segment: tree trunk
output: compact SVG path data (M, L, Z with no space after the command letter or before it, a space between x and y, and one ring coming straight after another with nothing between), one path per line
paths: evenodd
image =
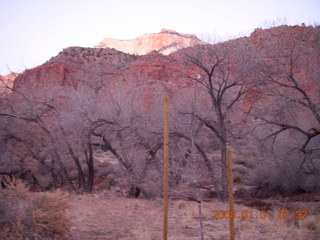
M80 190L84 189L86 184L85 177L85 176L82 169L79 158L75 155L70 145L68 143L68 149L69 153L71 156L77 168L78 176L78 187Z
M88 148L88 152L86 151L85 150L87 163L88 172L88 176L87 180L86 191L90 193L91 192L92 192L94 181L94 166L93 155L93 151L91 143L91 131L88 136L88 140L87 144Z
M73 150L73 149L67 138L67 135L65 131L63 126L59 123L58 124L62 134L64 137L65 143L67 146L69 153L75 164L77 168L78 176L78 188L81 190L85 189L86 185L86 182L84 173L81 166L79 158L75 153Z
M76 190L73 184L68 175L68 173L64 164L58 152L58 148L57 147L53 136L48 128L46 127L45 126L41 120L37 120L37 122L41 129L45 132L49 139L52 145L52 156L55 162L56 160L61 170L61 174L65 181L67 181L68 184L73 191L75 191Z

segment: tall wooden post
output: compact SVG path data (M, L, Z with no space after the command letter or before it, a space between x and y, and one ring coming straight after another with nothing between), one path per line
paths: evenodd
M229 206L229 210L231 214L231 211L234 211L234 206L233 187L233 179L232 164L231 151L227 151L227 159L228 177L228 192ZM235 227L234 218L229 217L230 229L230 240L234 240L235 238Z
M204 240L203 225L202 217L202 213L201 202L198 202L198 211L200 226L200 235L201 233L200 238L202 240Z
M164 185L163 183L164 189L164 198L163 219L163 240L167 240L168 236L168 175L169 155L169 101L168 96L165 96L164 101Z

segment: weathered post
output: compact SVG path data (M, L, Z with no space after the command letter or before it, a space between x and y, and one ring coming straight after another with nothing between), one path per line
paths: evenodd
M163 219L163 240L167 240L168 236L168 175L169 155L169 101L168 96L165 96L164 101L164 185L163 183L164 189L164 198Z
M233 179L232 168L232 164L231 151L227 151L227 159L228 177L228 190L229 208L229 214L230 232L230 240L235 240L235 226L234 219L235 218L231 217L231 213L234 212L234 206L233 187Z
M204 240L204 236L203 227L202 215L201 202L198 202L198 211L200 226L200 240Z

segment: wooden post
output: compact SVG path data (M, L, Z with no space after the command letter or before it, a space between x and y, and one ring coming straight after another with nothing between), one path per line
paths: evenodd
M234 211L234 206L233 187L233 179L232 164L231 151L227 151L227 159L228 177L228 192L229 206L229 210L231 214L231 211ZM234 240L235 238L235 227L234 218L229 217L230 229L230 240Z
M169 155L169 101L168 96L165 96L164 101L164 185L164 198L163 219L163 240L167 240L168 238L168 175Z
M203 226L202 215L201 202L199 202L198 205L198 213L200 224L200 240L204 240Z

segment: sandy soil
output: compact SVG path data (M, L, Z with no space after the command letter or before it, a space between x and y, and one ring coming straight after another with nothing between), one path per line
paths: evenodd
M69 240L114 240L118 239L129 240L158 240L162 239L162 200L151 200L123 198L106 196L102 194L93 194L89 195L70 195L70 207L68 214L72 221L72 226L67 236ZM258 210L240 205L235 206L237 214L247 211L252 211L253 219L236 219L236 239L250 239L268 240L273 239L282 240L286 239L295 240L313 240L320 239L320 229L310 230L307 227L307 221L311 222L311 226L316 220L312 218L298 221L281 220L276 217L261 219ZM200 232L198 210L198 204L194 202L181 200L171 200L169 212L169 240L187 240L200 239ZM204 239L219 240L229 239L229 220L225 219L212 219L212 211L216 210L220 211L228 209L228 205L215 201L202 203L204 234Z

